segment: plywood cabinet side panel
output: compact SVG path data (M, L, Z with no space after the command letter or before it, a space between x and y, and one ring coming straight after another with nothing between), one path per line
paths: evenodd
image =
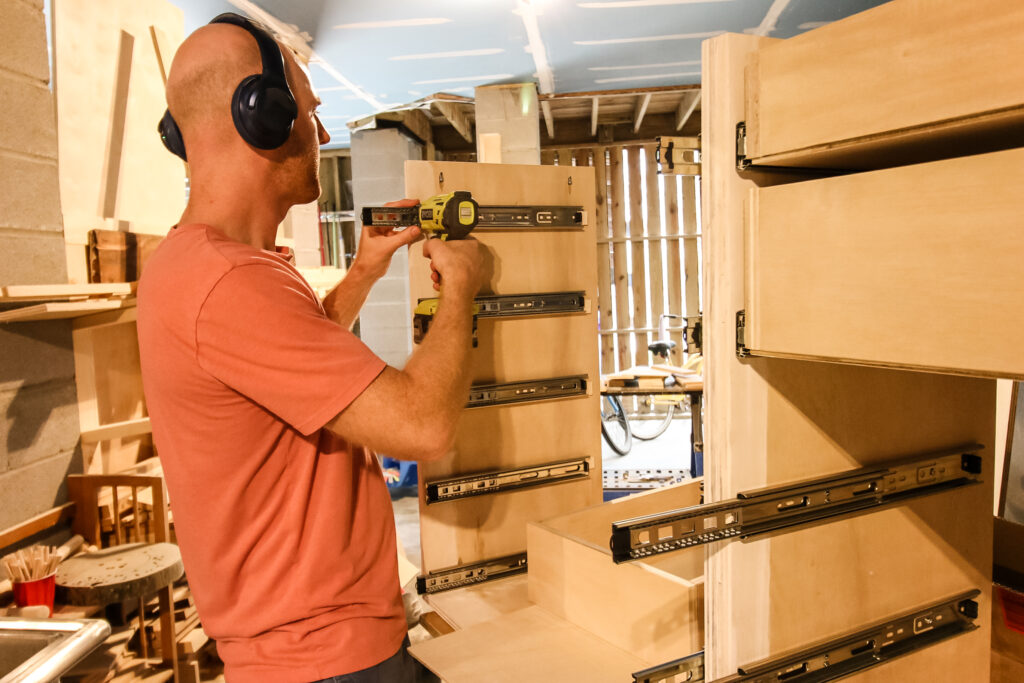
M1024 109L1024 63L1006 56L1024 53L1024 5L1003 0L980 0L971 3L927 0L897 0L761 49L757 58L756 94L749 94L758 112L747 117L755 146L747 151L754 158L1011 109Z
M698 576L678 577L642 563L613 564L609 555L560 534L541 524L531 524L528 531L529 573L529 593L531 601L608 642L645 660L650 666L700 651L703 646L703 586L699 580L702 568L700 549L683 551L697 558L689 566Z
M540 379L577 374L589 377L591 391L583 397L465 410L459 422L453 456L420 466L421 482L460 475L542 464L575 457L589 457L592 471L586 480L429 505L421 497L421 528L424 570L428 572L525 551L527 522L586 507L600 500L600 431L598 397L597 288L594 169L580 166L524 166L438 162L406 162L406 196L423 198L444 192L468 189L481 205L582 205L589 219L581 230L477 231L473 235L485 247L493 265L493 275L481 294L511 294L583 290L590 304L583 314L513 319L480 319L478 326L478 346L469 353L474 383L485 383ZM417 299L436 296L429 277L429 262L422 257L422 245L416 244L410 251L410 289L413 306Z
M752 336L746 345L767 355L818 358L989 376L1024 377L1024 364L1016 342L1024 333L1024 281L1019 265L1024 259L1024 243L1019 236L1020 187L1024 179L1024 148L756 190L751 212L747 316Z

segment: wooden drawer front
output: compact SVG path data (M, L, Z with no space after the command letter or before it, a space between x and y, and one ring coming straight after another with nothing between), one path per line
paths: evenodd
M746 312L746 344L755 355L805 358L985 376L1024 377L1024 357L1018 348L1024 331L1024 194L1024 148L997 153L752 190L747 227Z
M959 120L969 120L968 126L958 128L960 136L975 125L984 128L997 122L1007 127L1024 119L1024 61L1009 56L1024 54L1024 3L1001 0L897 0L793 38L765 46L755 54L747 73L746 118L748 133L747 157L755 159L815 150L827 155L837 152L837 143L856 141L869 143L874 136L903 137L917 127L949 126ZM805 155L799 160L774 159L771 163L819 165Z

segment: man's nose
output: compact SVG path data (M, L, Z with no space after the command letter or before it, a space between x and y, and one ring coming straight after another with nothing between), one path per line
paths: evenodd
M331 138L329 134L326 130L319 118L319 117L315 115L315 118L318 131L319 144L324 145L328 143Z

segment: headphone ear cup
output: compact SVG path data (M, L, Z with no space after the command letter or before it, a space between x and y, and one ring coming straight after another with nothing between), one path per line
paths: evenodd
M294 99L288 89L275 84L274 80L262 75L252 75L243 80L235 90L232 103L232 115L237 131L246 142L256 148L268 150L280 147L287 141L297 114L297 109Z
M186 150L180 130L168 109L165 112L158 125L158 131L165 147L171 152L186 162L187 160Z

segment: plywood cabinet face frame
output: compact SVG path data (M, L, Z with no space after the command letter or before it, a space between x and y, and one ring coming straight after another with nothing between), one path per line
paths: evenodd
M406 161L406 196L424 198L456 190L469 190L481 205L582 205L589 220L581 230L477 231L473 235L488 249L493 275L481 294L516 294L536 292L585 291L588 306L583 314L478 320L479 345L469 353L474 384L482 384L586 374L591 388L587 396L465 410L459 422L454 456L421 465L421 543L425 573L526 552L526 523L592 505L601 499L596 309L596 245L594 231L594 170L586 167L527 166ZM590 476L576 481L425 505L423 483L466 474L504 470L578 457L590 458ZM429 275L429 262L422 257L422 244L410 247L411 315L418 299L436 296Z

